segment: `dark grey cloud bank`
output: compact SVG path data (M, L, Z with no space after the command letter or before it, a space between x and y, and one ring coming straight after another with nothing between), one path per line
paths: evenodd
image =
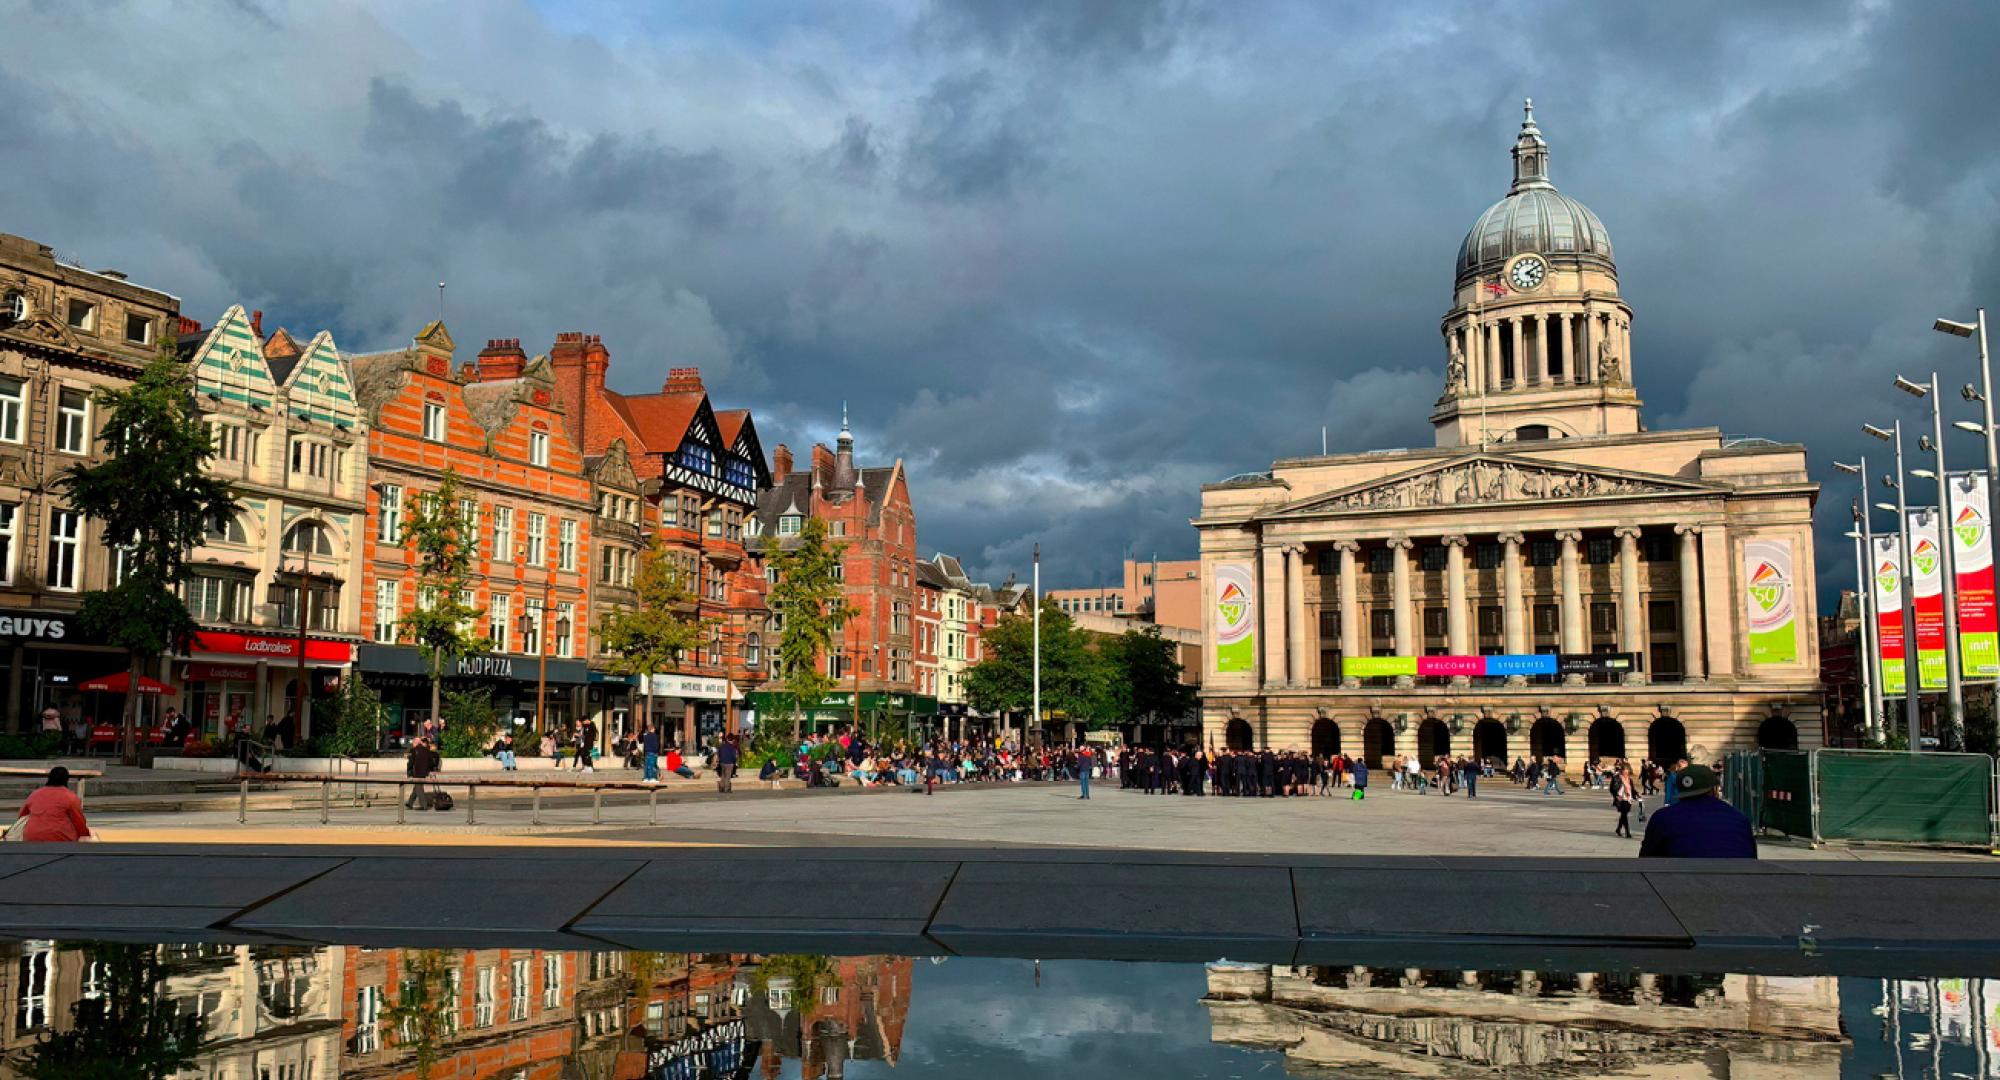
M52 5L0 0L0 141L7 167L0 226L175 292L204 320L239 300L296 329L326 326L349 348L391 346L435 313L440 278L459 340L602 333L623 389L655 387L669 365L699 364L720 401L753 407L769 442L828 439L849 399L864 456L909 461L925 545L955 552L986 575L1025 569L1030 545L1042 543L1052 584L1107 581L1121 555L1189 555L1197 485L1317 447L1322 424L1339 450L1428 443L1424 415L1442 374L1436 330L1462 231L1503 190L1520 97L1534 95L1560 187L1594 207L1613 233L1634 322L1639 382L1654 426L1701 424L1807 443L1822 482L1822 585L1850 582L1844 488L1827 463L1862 450L1858 423L1917 414L1887 388L1895 370L1969 378L1971 354L1926 327L2000 294L1998 7L1969 3L1387 5L1014 2L719 4L214 3Z

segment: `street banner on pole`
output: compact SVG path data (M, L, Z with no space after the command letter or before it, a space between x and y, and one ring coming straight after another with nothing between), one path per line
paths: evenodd
M1906 689L1904 629L1902 623L1902 575L1898 534L1875 535L1871 563L1877 622L1876 640L1879 653L1882 690L1885 697L1899 697Z
M1949 486L1956 572L1956 590L1962 676L1968 679L1992 679L2000 676L2000 617L1996 617L1994 566L1988 505L1989 490L1987 477L1982 472L1953 475Z
M1944 690L1947 684L1944 626L1942 552L1940 545L1939 516L1934 508L1910 509L1907 527L1910 536L1916 642L1921 690Z
M1214 572L1214 597L1211 618L1217 673L1254 672L1256 664L1256 635L1254 631L1256 608L1253 568L1249 562L1228 562L1216 564Z
M1751 540L1744 543L1747 618L1749 630L1749 662L1753 665L1794 663L1798 660L1796 583L1793 571L1792 543L1787 540Z

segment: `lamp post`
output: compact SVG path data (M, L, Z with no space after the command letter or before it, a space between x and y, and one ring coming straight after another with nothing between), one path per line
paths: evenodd
M1033 655L1032 662L1032 705L1030 726L1038 726L1041 718L1041 685L1040 626L1039 543L1033 546L1033 565L1031 591ZM1027 730L1024 729L1022 744L1025 749L1027 742Z
M1862 430L1874 437L1894 445L1895 473L1884 477L1884 483L1896 492L1896 503L1878 506L1896 514L1901 582L1901 596L1905 682L1904 718L1908 741L1908 752L1920 752L1920 673L1915 639L1914 580L1909 535L1899 419L1887 430L1865 423Z
M546 664L549 646L548 612L553 582L545 573L540 604L536 616L524 611L518 621L524 637L532 631L536 636L535 650L538 660L538 677L534 714L535 732L547 734L545 722L546 682ZM522 563L523 549L517 549L517 564ZM566 632L567 620L560 623Z
M304 738L308 724L306 712L308 704L306 681L307 627L310 608L310 581L311 547L315 537L302 535L304 540L302 553L303 565L298 575L298 632L296 644L296 694L294 740Z
M1933 416L1933 433L1929 436L1920 436L1920 448L1933 452L1936 467L1934 475L1926 470L1912 470L1912 476L1934 480L1937 488L1937 515L1939 542L1943 563L1941 575L1947 692L1947 729L1941 732L1941 744L1947 747L1963 746L1964 710L1957 604L1956 542L1952 534L1949 506L1949 482L1942 436L1943 425L1941 401L1938 392L1938 376L1934 371L1928 384L1916 383L1899 376L1895 380L1896 387L1920 399L1928 398Z
M1996 452L1996 434L1993 401L1994 396L1987 339L1985 314L1983 306L1977 310L1976 321L1969 323L1940 318L1934 322L1934 329L1959 337L1976 338L1979 354L1981 385L1976 391L1969 383L1962 388L1961 395L1969 402L1977 401L1982 406L1983 424L1976 426L1960 421L1953 426L1981 434L1985 443L1989 489L1989 523L1992 519L1992 501L2000 496L2000 452Z
M1876 639L1877 602L1874 591L1872 565L1874 546L1868 486L1866 456L1862 455L1857 464L1833 463L1836 470L1858 477L1860 484L1860 496L1853 506L1853 516L1861 535L1862 549L1857 561L1858 584L1862 618L1862 642L1866 653L1863 674L1867 687L1868 731L1871 739L1878 742L1883 738L1886 721L1879 643Z
M1845 534L1855 541L1859 625L1858 644L1863 654L1860 659L1858 676L1861 686L1864 717L1864 729L1870 741L1879 741L1878 715L1874 698L1874 682L1871 669L1873 653L1870 631L1870 617L1868 556L1864 551L1864 533L1858 528ZM1858 525L1863 516L1860 504L1858 500L1854 505L1854 514Z

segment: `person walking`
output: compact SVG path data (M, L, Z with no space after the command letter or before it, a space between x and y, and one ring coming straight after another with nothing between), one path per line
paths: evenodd
M598 751L597 741L598 731L594 721L584 720L579 729L578 758L581 772L594 773L594 761Z
M1611 796L1613 805L1618 814L1618 821L1613 835L1632 839L1630 825L1630 812L1634 804L1632 780L1628 772L1621 770L1613 773L1610 782Z
M433 800L427 782L441 764L441 760L425 737L419 736L412 745L406 764L406 775L413 781L410 794L404 806L425 811L431 807Z
M733 793L733 778L738 768L740 753L737 736L734 732L724 735L717 748L715 758L718 791L724 794Z
M1077 751L1077 772L1080 789L1079 799L1087 801L1090 797L1090 781L1095 762L1095 753L1089 744L1085 744Z
M1681 757L1666 774L1664 786L1663 807L1670 807L1677 804L1682 793L1677 782L1680 774L1690 767L1688 759Z
M1476 761L1462 761L1460 771L1464 788L1468 799L1476 798L1477 792L1477 781L1481 772L1480 764Z
M25 842L72 842L94 838L90 832L79 796L68 788L69 773L65 766L57 765L49 770L44 785L30 794L20 810L17 821L26 820L20 838Z
M1353 790L1352 801L1361 801L1365 799L1366 791L1368 784L1368 768L1365 758L1357 757L1352 760L1350 772Z
M1654 814L1645 831L1638 854L1642 857L1696 858L1757 858L1756 842L1748 818L1717 795L1718 778L1715 771L1705 766L1682 764L1670 778L1668 790L1674 801Z
M1555 754L1547 758L1544 770L1546 777L1546 783L1542 793L1546 795L1555 795L1560 796L1564 794L1561 784L1561 779L1564 767L1563 759Z
M656 785L660 783L659 770L659 757L660 753L659 734L650 723L643 726L640 738L643 765L642 784Z

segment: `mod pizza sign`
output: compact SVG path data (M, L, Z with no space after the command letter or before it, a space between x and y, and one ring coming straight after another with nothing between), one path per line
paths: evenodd
M193 652L279 660L297 660L301 641L295 637L253 634L223 631L203 631L196 635L191 647ZM305 659L313 661L343 664L353 662L353 647L352 643L308 638L304 641Z

